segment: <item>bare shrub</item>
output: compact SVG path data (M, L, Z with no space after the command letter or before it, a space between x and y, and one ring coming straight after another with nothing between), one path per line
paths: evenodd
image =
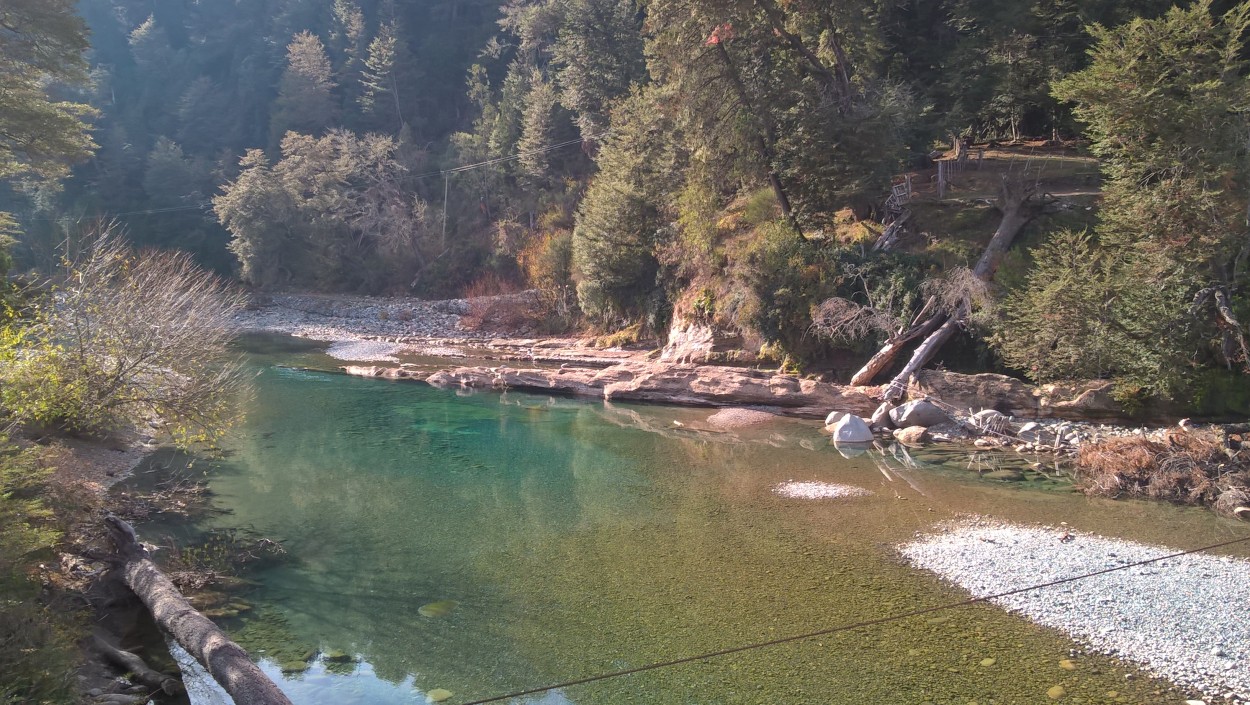
M214 438L228 425L230 406L243 382L239 361L226 353L235 332L233 317L245 304L245 297L193 263L186 253L134 252L111 227L103 232L80 260L68 263L66 278L38 308L33 324L0 344L0 355L7 362L0 371L0 404L17 420L93 435L162 418L176 439L186 443Z
M465 288L463 296L468 300L467 312L461 317L461 325L471 330L488 330L511 331L523 326L533 318L534 314L527 298L519 293L519 287L512 282L493 272L487 272L476 279Z
M809 330L817 336L835 341L853 343L863 340L874 334L891 333L895 321L891 315L870 306L865 306L844 298L833 297L824 301L813 310L812 321Z
M948 270L941 278L926 280L922 286L923 295L934 297L940 310L961 318L969 313L990 308L993 303L993 299L988 282L978 277L968 267L956 267Z
M1077 481L1082 490L1091 495L1143 497L1180 503L1209 506L1219 504L1220 496L1235 492L1245 493L1250 484L1250 460L1227 448L1222 437L1214 431L1172 430L1160 441L1141 437L1108 439L1082 448L1077 461ZM1228 501L1236 501L1235 494Z

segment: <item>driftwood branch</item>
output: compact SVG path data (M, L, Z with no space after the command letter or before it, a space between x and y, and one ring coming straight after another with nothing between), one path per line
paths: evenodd
M106 639L97 634L93 638L94 646L109 660L129 673L133 679L155 691L159 690L168 695L177 695L183 691L183 686L178 679L154 670L147 665L139 656L114 646Z
M293 705L290 701L250 658L244 649L230 639L210 620L191 606L174 585L151 560L147 550L139 541L132 527L123 520L111 515L104 519L118 552L122 580L148 608L159 626L170 634L190 654L198 660L237 703L251 705Z

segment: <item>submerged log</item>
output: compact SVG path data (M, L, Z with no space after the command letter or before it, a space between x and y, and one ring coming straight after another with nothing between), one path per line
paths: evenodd
M105 520L118 552L122 580L148 608L158 625L172 636L190 654L198 660L237 703L251 705L293 705L282 692L249 657L245 650L226 636L214 623L191 606L174 585L151 560L147 550L138 540L132 526L111 514Z

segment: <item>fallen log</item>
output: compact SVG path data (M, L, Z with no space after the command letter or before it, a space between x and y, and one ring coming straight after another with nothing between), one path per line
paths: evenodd
M892 365L894 360L908 342L922 336L927 336L946 320L946 316L939 311L924 319L926 313L935 305L935 297L931 296L909 326L890 337L882 347L849 381L852 386L868 386L876 376Z
M230 639L210 620L191 606L174 585L152 561L130 525L117 517L110 515L104 519L117 550L122 580L140 599L149 610L158 625L173 637L184 649L201 663L236 703L251 705L293 705L290 701L250 658L244 649Z
M1044 203L1031 203L1036 188L1023 182L1004 177L996 207L1002 212L1002 218L994 234L972 271L974 276L984 282L991 282L1003 258L1028 223L1039 214ZM946 341L951 338L970 312L970 306L966 303L952 312L949 318L920 344L909 361L887 386L885 396L886 401L893 401L902 397L912 374L929 362Z

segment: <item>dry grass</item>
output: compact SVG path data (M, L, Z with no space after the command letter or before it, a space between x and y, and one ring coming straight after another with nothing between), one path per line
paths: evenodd
M1083 491L1092 495L1119 497L1142 497L1179 503L1214 507L1220 513L1231 514L1250 497L1250 451L1234 450L1227 444L1221 432L1213 430L1178 430L1170 430L1160 441L1140 437L1108 439L1082 448L1077 461L1077 481Z
M464 298L468 299L468 309L461 319L461 325L470 330L489 331L514 331L534 321L535 313L526 297L518 295L520 288L512 282L492 272L488 272L480 276L467 286L463 293Z

